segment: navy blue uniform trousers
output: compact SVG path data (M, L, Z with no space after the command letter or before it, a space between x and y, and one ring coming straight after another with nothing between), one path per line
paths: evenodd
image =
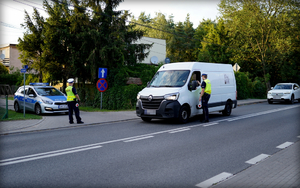
M201 99L203 111L204 118L205 120L209 120L209 115L208 106L208 102L210 98L210 95L206 93L202 96L202 97Z
M81 122L81 119L79 115L79 109L80 108L76 107L76 101L70 101L72 102L67 102L69 110L69 122L72 123L73 123L73 110L75 113L75 115L77 122Z

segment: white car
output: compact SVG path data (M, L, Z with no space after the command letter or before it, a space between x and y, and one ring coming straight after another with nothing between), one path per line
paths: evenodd
M290 102L292 105L297 99L299 103L300 101L300 89L298 84L294 83L278 83L274 88L272 87L270 91L269 91L267 95L268 103L271 104L274 102Z

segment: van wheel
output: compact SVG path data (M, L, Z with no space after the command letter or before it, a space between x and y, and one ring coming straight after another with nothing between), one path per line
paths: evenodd
M18 102L15 102L14 104L14 108L15 112L20 112L20 108Z
M35 108L35 112L37 115L41 115L41 106L38 104L36 104Z
M225 106L225 108L222 112L223 115L226 116L230 116L231 115L232 107L232 106L230 102L227 102Z
M268 104L273 104L273 100L272 102L269 98L268 100Z
M141 117L142 120L146 122L149 122L153 119L151 118L145 117Z
M185 106L181 107L181 108L179 112L179 118L178 118L180 123L187 123L189 119L189 112L187 107Z

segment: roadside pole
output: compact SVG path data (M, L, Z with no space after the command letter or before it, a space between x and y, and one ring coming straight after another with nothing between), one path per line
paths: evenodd
M23 69L21 69L21 73L24 73L24 91L23 106L23 115L25 118L25 90L26 92L25 87L25 80L26 82L25 74L27 70L28 66L29 65L25 65Z
M96 84L96 86L99 91L100 93L101 91L101 97L100 108L102 111L102 95L103 95L102 93L106 91L108 87L108 84L106 80L107 74L107 68L99 68L98 74L98 78L100 78Z

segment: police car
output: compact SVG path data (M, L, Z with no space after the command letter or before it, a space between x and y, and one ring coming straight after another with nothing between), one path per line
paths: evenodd
M24 91L24 86L19 87L15 94L14 95L14 108L16 112L19 112L24 109L24 92L25 94L25 110L28 111L32 111L39 115L43 113L68 113L68 110L67 99L66 95L47 83L29 83L31 84L25 86L25 90Z
M270 91L269 91L267 95L268 103L271 104L274 102L288 102L292 104L297 100L300 102L300 89L298 84L294 83L277 83L274 88L272 87Z

